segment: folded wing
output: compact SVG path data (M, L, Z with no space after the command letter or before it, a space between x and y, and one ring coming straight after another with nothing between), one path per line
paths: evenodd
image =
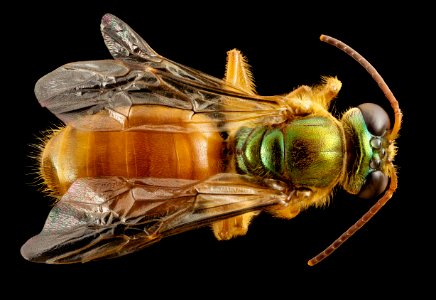
M89 178L78 179L51 211L41 233L28 240L21 249L23 257L33 262L58 263L73 263L120 256L139 250L167 236L208 224L220 219L269 206L284 203L287 196L282 191L273 189L267 184L256 182L246 176L234 174L219 174L205 181L149 178L127 179L119 177Z
M159 55L137 34L126 24L114 16L107 14L102 18L101 29L105 43L115 60L87 61L66 64L41 78L35 86L35 94L42 106L46 107L64 122L81 129L98 130L110 130L127 129L130 108L134 105L162 105L206 114L212 118L231 122L252 117L253 122L262 122L266 117L278 123L284 121L283 110L278 103L278 97L268 97L248 94L222 80L193 69L171 61ZM98 118L88 118L97 114ZM251 113L244 116L241 112Z

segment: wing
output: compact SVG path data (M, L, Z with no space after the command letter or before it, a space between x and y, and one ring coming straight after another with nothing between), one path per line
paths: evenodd
M257 182L246 176L234 174L219 174L205 181L148 178L128 179L118 177L90 178L78 179L51 211L41 233L28 240L21 249L22 256L33 262L58 263L73 263L120 256L136 251L158 241L163 237L192 229L223 218L284 203L287 195L273 183Z
M114 16L107 14L102 18L101 29L105 43L115 60L87 61L66 64L41 78L35 86L35 94L42 106L46 107L65 123L81 129L102 130L129 129L128 120L130 110L133 105L160 105L192 111L197 114L205 114L213 120L232 122L249 119L261 123L268 117L272 123L284 121L284 106L280 97L274 96L268 97L248 94L224 81L169 60L159 55L135 32L126 24Z

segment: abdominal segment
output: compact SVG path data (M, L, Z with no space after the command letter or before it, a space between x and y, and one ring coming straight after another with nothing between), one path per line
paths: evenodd
M56 196L62 196L76 179L84 177L119 176L129 178L147 177L189 179L204 179L224 170L223 148L225 144L217 130L206 132L180 132L144 130L138 129L142 125L165 125L172 126L179 125L179 127L188 126L187 118L191 119L190 112L178 109L154 106L132 108L129 121L134 125L132 131L83 131L67 126L51 138L46 144L41 156L41 174L49 189ZM166 126L157 126L162 129Z

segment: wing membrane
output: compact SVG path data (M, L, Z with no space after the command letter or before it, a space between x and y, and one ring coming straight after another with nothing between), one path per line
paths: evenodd
M127 179L118 177L90 178L78 179L51 211L41 233L27 241L22 248L22 254L26 259L37 262L56 263L72 263L119 256L136 251L153 243L168 235L179 233L220 219L284 202L287 196L281 191L272 189L268 185L253 181L249 177L233 174L219 174L205 181L175 179L161 179L153 178Z
M138 35L126 24L114 16L108 14L103 17L101 27L105 43L115 60L87 61L67 64L42 77L35 86L35 93L41 105L46 107L64 122L81 129L102 130L127 129L130 108L134 105L160 105L192 111L197 114L203 113L216 120L224 121L237 119L235 112L239 112L239 118L243 118L240 112L250 112L254 123L258 117L261 123L265 117L273 117L272 122L281 122L284 118L279 96L268 97L248 94L212 76L171 61L159 55ZM92 122L86 118L98 114L98 118L91 118ZM216 113L220 113L218 119Z

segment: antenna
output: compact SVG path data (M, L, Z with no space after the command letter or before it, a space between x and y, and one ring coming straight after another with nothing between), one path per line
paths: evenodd
M402 113L399 107L399 103L386 83L382 77L378 72L363 56L353 49L346 44L332 37L325 35L321 35L320 38L321 41L336 47L344 52L350 56L358 62L371 76L376 82L390 103L393 109L395 118L394 126L389 134L389 140L395 140L401 127Z

